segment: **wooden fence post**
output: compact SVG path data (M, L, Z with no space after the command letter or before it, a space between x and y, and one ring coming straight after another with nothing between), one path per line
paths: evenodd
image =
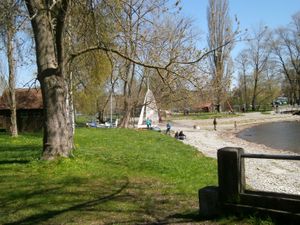
M245 179L244 160L241 156L244 152L243 148L230 147L226 147L218 150L217 154L218 160L218 170L219 192L219 198L222 203L239 203L239 194L244 192L245 188Z

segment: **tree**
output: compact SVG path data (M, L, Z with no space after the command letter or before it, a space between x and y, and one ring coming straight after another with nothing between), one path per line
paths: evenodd
M273 100L277 96L280 89L279 85L280 83L280 74L278 68L270 56L270 46L269 42L271 33L267 29L261 25L259 29L252 32L253 36L249 38L245 48L241 51L236 60L238 66L239 76L239 93L246 110L248 110L250 104L252 105L251 110L257 110L260 104L265 104L269 105Z
M136 108L140 108L143 100L142 95L149 86L152 89L163 89L157 85L161 83L165 87L163 93L171 92L170 87L180 80L190 80L191 74L188 74L186 68L192 66L188 65L178 65L177 61L188 62L193 55L191 46L192 44L191 38L196 36L191 34L191 22L183 18L179 18L170 9L166 9L168 0L157 0L153 1L145 0L143 1L131 0L121 2L123 5L118 13L113 12L116 9L111 6L112 14L117 22L118 32L118 36L114 41L121 51L130 58L136 58L145 63L142 65L121 56L115 66L119 67L120 75L119 84L122 85L123 103L123 118L121 122L121 127L128 127L132 113L136 111ZM160 66L150 68L144 65L159 65ZM185 68L185 73L181 73L184 69ZM162 93L158 91L158 95ZM160 78L162 82L158 81Z
M0 11L0 15L1 19L0 26L2 29L2 36L4 44L6 49L6 53L8 64L8 91L10 110L11 114L10 119L10 132L13 137L17 137L18 135L17 121L16 102L15 91L16 81L16 61L15 57L16 45L15 41L17 32L23 21L20 21L20 9L22 6L18 3L16 3L12 0L5 0L1 2Z
M1 96L6 87L7 86L6 81L4 76L0 74L0 94Z
M252 108L253 111L256 110L257 98L260 93L260 90L259 83L265 72L267 68L269 60L270 52L270 44L269 46L268 41L270 38L271 33L267 31L266 28L261 25L257 31L253 31L254 37L250 39L248 47L248 52L249 64L252 76L253 88L251 100Z
M231 61L230 57L230 53L232 49L233 45L232 40L234 38L235 32L233 32L232 25L229 14L229 5L228 0L224 0L220 1L216 0L209 0L209 5L207 11L207 18L209 31L208 40L208 45L210 50L213 50L211 55L209 56L210 62L211 73L213 78L213 82L214 102L216 106L216 110L220 112L220 108L226 88L230 81L230 77L231 73L230 66Z
M40 83L42 92L44 108L44 127L43 150L43 159L53 159L59 156L67 157L71 154L73 135L69 129L71 125L67 115L67 109L66 102L67 94L64 69L65 70L64 35L64 31L66 20L67 11L70 4L70 0L54 1L30 0L25 1L31 21L35 42L38 73L37 78Z
M242 104L244 105L244 110L248 111L249 107L249 99L248 94L249 90L248 85L249 81L247 73L249 64L247 50L244 50L240 52L236 60L239 70L239 85L241 93Z
M184 69L187 65L198 63L213 50L196 55L195 59L186 61L187 57L180 57L179 53L175 51L174 57L165 57L162 62L158 61L154 65L143 60L140 54L136 54L135 48L143 49L133 41L138 40L142 40L143 36L135 36L142 33L135 32L135 30L124 32L125 36L134 37L129 41L129 45L125 45L119 32L116 32L116 41L112 43L106 41L104 37L97 32L95 34L97 38L91 40L85 33L81 37L87 40L87 45L72 46L70 56L66 58L66 46L65 44L67 20L68 16L72 18L90 13L95 16L95 9L104 7L101 3L109 3L109 0L103 1L88 1L52 0L48 1L38 0L24 0L27 7L32 27L35 42L37 67L38 71L37 78L40 83L43 98L44 110L44 120L43 159L53 159L60 156L67 157L71 154L73 143L73 136L69 114L68 94L69 92L67 82L69 78L67 71L67 65L84 54L95 51L101 50L122 58L125 62L125 76L130 75L124 81L135 86L137 80L135 74L141 67L155 70L161 79L165 80L164 75L176 74L176 78L181 76L175 71L171 71L178 65L183 65ZM130 16L133 20L137 15L135 11L139 12L140 8L134 9L132 4L138 4L140 1L127 0L129 1L117 1L119 4L109 4L121 11L124 3L128 18L124 17L118 19L131 23ZM70 9L74 9L74 6L70 3L79 4L85 8L84 14L70 14ZM160 9L156 5L153 6L153 1L142 1L148 4L151 8L145 7L152 12L151 6ZM140 26L150 18L146 17L139 20L137 26ZM72 43L79 42L79 37L75 37ZM105 12L111 16L107 7ZM147 33L147 26L143 30ZM130 30L133 24L129 24ZM128 88L127 93L132 92ZM161 71L167 72L163 75ZM153 45L153 50L157 47Z
M275 98L276 98L282 94L282 88L283 78L282 73L276 64L276 62L271 58L268 63L263 77L262 84L262 92L260 95L260 101L262 104L269 105L273 102Z
M290 95L290 103L294 104L296 103L300 104L300 43L299 39L300 27L300 12L299 12L292 16L292 23L286 28L279 28L275 31L276 37L272 44L273 53L276 55L277 61L280 66L282 71L285 75L289 85Z
M183 18L173 14L169 15L168 14L156 20L155 23L159 24L154 31L147 43L151 43L152 46L147 47L144 55L147 55L147 60L152 63L158 62L166 64L172 72L160 70L159 73L154 71L149 75L153 91L156 97L158 104L163 108L176 108L180 110L184 110L188 108L192 105L192 99L188 97L196 90L201 89L205 82L205 81L197 63L182 63L192 61L193 58L197 58L199 55L199 51L195 48L196 44L195 41L200 35L194 31L191 21L187 18ZM171 64L170 62L183 62ZM164 79L159 79L161 75Z
M122 50L125 54L131 58L137 57L138 58L145 58L143 49L145 48L145 41L148 41L148 37L153 31L153 27L158 24L153 25L153 16L157 10L160 11L159 7L164 6L166 0L159 0L151 1L145 0L141 1L133 0L124 1L124 4L120 16L117 20L122 22L119 25L120 29L119 31L120 37L116 40L120 45L124 46ZM127 59L121 59L123 65L121 71L120 69L121 75L120 80L122 80L124 105L123 113L123 117L119 126L128 127L131 116L138 103L141 96L142 87L147 81L146 74L142 71L146 72L140 66Z
M110 80L113 80L112 67L109 60L106 55L100 52L91 52L81 57L81 60L75 60L80 62L73 66L76 84L76 90L74 94L76 99L76 108L79 112L91 115L99 114L99 121L104 123L104 112L107 105L110 95L111 87L110 89L111 84Z

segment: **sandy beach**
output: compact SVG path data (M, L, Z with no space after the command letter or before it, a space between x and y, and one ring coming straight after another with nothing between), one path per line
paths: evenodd
M213 128L212 119L204 120L173 120L172 125L173 132L182 130L186 134L187 138L183 142L195 147L206 156L216 158L217 156L217 150L224 147L240 147L244 149L246 153L265 154L297 154L281 150L273 149L264 145L262 145L246 141L235 136L237 133L246 128L264 123L283 121L300 121L300 116L294 116L290 114L277 114L273 113L269 114L253 113L247 113L237 117L229 118L217 119L217 128L216 132ZM275 160L259 159L245 159L246 184L255 190L281 192L296 194L300 195L300 162L298 161Z

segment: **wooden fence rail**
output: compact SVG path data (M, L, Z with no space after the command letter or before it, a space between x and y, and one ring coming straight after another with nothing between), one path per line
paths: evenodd
M254 191L246 190L245 171L245 158L269 159L282 160L300 160L300 156L296 155L277 155L255 154L246 154L242 148L228 147L218 150L218 187L206 187L199 190L199 195L200 213L206 216L213 216L225 211L243 213L247 212L254 213L268 214L268 215L289 221L289 224L297 224L300 220L300 195L294 195L283 193L278 193L262 191Z

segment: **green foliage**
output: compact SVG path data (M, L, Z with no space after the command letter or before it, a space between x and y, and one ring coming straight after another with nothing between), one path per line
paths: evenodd
M86 123L90 121L95 120L94 116L81 115L77 115L75 118L75 121L76 127L86 127Z
M95 48L93 51L88 51L83 54L78 55L72 62L71 68L73 73L74 84L75 86L73 92L75 97L76 110L86 114L94 114L106 107L104 104L108 96L105 86L108 82L111 73L112 67L110 59L108 57L109 54ZM104 46L111 46L114 33L114 27L112 24L111 17L107 16L107 10L101 2L96 2L92 5L85 5L88 3L78 4L74 4L70 9L70 22L67 24L68 32L72 34L72 39L68 39L69 43L72 48L70 52L76 52L87 48L87 46L98 46L100 42ZM93 10L89 8L93 6Z
M110 95L105 92L105 85L111 73L111 66L109 61L107 57L103 54L99 52L95 52L84 55L81 62L87 65L81 67L85 68L84 72L85 72L83 76L81 76L82 81L80 82L84 83L84 88L81 88L75 91L76 109L81 112L87 114L94 114L105 107L105 103Z

